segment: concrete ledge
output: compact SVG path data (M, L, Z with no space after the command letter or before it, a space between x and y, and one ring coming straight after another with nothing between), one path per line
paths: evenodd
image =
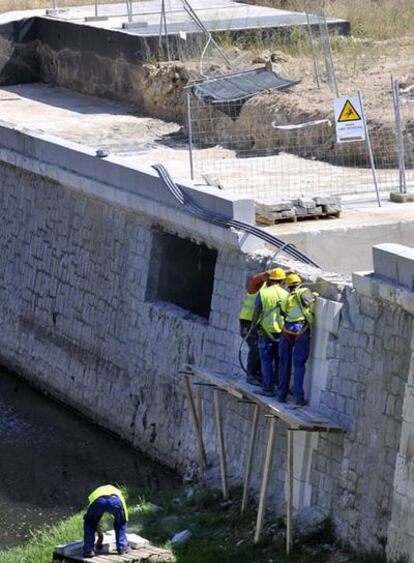
M374 271L376 275L383 277L406 287L413 291L414 283L414 248L399 244L389 243L373 246L373 257Z
M354 288L360 295L374 299L382 300L390 303L399 306L412 315L414 315L414 292L410 291L406 288L400 285L378 277L372 272L366 272L365 271L352 273L352 279Z
M65 185L104 199L161 220L170 222L186 228L194 234L211 240L215 239L221 243L235 245L249 250L260 245L262 241L242 236L239 244L237 235L230 230L212 225L187 213L184 207L177 202L152 167L142 165L128 166L115 157L100 158L96 156L95 150L45 134L19 131L9 124L0 121L0 160L52 179ZM252 224L254 217L254 204L253 200L239 198L235 195L225 194L212 187L196 187L190 182L181 179L177 184L192 200L205 210Z

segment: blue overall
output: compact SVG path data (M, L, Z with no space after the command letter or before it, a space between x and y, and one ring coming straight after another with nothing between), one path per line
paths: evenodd
M308 327L303 333L297 336L282 332L280 339L279 352L280 361L279 362L279 383L277 391L278 400L285 401L289 388L292 365L292 354L293 356L294 380L293 394L296 401L303 401L304 397L303 384L306 366L306 362L309 356L310 346L310 331ZM299 323L292 323L286 322L284 328L293 332L300 332L303 326L303 322Z
M262 384L264 392L274 392L274 386L278 384L279 347L278 333L273 336L278 339L274 342L268 336L259 336L258 341L258 347L260 355L262 378Z
M116 543L118 552L127 550L128 546L127 534L127 524L122 503L118 496L114 495L110 496L102 496L96 499L89 507L84 517L84 552L87 553L93 552L95 541L95 534L100 520L104 513L110 513L114 518L114 527L116 539Z

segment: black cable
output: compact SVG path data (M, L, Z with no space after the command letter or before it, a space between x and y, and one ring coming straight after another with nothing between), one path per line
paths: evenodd
M292 257L301 262L319 268L318 264L309 258L297 249L295 245L287 243L255 226L234 219L230 219L220 214L208 211L200 207L191 200L179 187L174 181L166 168L161 164L156 164L152 166L157 172L168 188L176 200L190 213L210 223L226 228L234 228L245 232L252 235L281 250Z

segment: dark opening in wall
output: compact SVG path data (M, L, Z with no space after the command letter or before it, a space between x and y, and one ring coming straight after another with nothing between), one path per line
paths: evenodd
M154 231L150 267L147 289L147 299L164 301L175 304L195 314L208 319L210 311L214 280L214 274L217 257L217 250L208 248L205 244L198 244L171 234L159 231Z

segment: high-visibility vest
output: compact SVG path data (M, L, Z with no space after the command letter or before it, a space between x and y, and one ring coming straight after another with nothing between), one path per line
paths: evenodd
M292 292L282 304L282 310L285 315L285 322L290 322L292 323L306 320L309 326L312 325L314 318L313 312L316 294L312 292L307 288L302 288L298 287ZM302 301L302 297L305 293L311 295L313 299L309 305L305 306Z
M89 506L96 500L100 497L105 496L111 496L115 495L118 496L122 503L125 515L126 521L128 521L128 512L124 496L120 490L115 487L111 485L105 485L97 488L88 496L88 500Z
M239 316L239 320L252 321L255 307L256 298L260 290L256 291L258 292L252 293L247 292L245 297L243 301ZM265 281L261 288L262 289L267 286Z
M284 321L281 311L281 304L287 297L289 295L287 291L282 288L278 285L273 285L268 287L267 287L260 290L260 294L262 305L262 311L260 324L264 331L269 335L282 332Z

